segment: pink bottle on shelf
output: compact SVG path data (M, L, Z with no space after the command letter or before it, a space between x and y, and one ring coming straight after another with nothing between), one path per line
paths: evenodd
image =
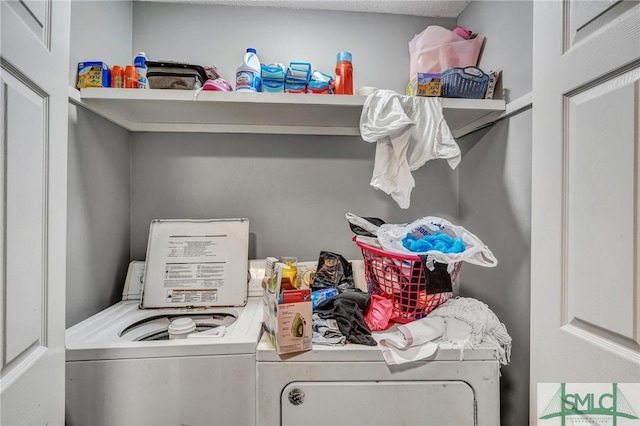
M338 53L337 57L335 85L335 94L344 94L353 95L353 77L352 54L349 52L344 51Z

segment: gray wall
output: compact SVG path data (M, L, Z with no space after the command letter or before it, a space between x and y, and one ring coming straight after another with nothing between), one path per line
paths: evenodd
M486 36L485 45L480 58L480 66L484 71L503 69L502 78L506 101L512 101L532 91L532 87L533 1L529 0L497 1L473 0L469 4L458 18L458 24Z
M122 285L129 259L130 217L129 189L130 149L130 136L128 132L88 111L83 108L69 105L67 277L66 327L69 327L121 299ZM132 7L129 1L72 1L71 6L70 86L75 87L77 63L83 61L103 61L110 65L129 61L132 32Z
M460 219L462 225L476 234L491 248L498 261L498 267L487 269L465 264L462 270L460 295L481 299L494 311L506 326L513 340L512 363L502 368L501 389L501 412L503 425L528 425L529 395L529 335L530 281L531 173L532 113L530 109L459 140L463 155L460 170ZM459 18L459 24L487 36L486 42L480 65L485 70L502 69L507 100L514 100L532 91L532 1L474 1L468 6Z
M70 105L69 110L67 259L67 309L66 322L67 328L121 299L122 286L129 258L129 239L130 235L129 216L129 174L130 162L129 133L83 108Z
M136 259L144 259L150 221L155 218L179 218L248 217L250 221L251 243L250 256L254 258L293 255L302 260L317 260L321 250L331 250L352 259L362 258L351 239L353 235L345 219L345 213L352 212L359 215L380 217L389 222L405 222L428 214L439 215L456 221L458 211L457 172L452 171L444 160L430 162L414 173L417 187L413 190L410 210L401 210L389 196L369 186L373 166L375 146L354 137L330 137L312 136L138 133L132 136L132 207L131 254Z

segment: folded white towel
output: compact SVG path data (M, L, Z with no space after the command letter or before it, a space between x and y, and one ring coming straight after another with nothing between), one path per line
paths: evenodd
M365 100L360 120L360 130L363 140L377 143L376 148L374 170L370 185L392 196L401 208L406 209L410 204L410 195L415 183L411 173L432 159L447 159L451 168L455 169L461 159L461 152L447 124L442 111L441 99L437 98L404 96L389 90L377 90Z
M438 345L432 342L443 334L445 329L443 318L429 318L427 317L422 319L398 326L395 330L382 333L372 333L373 338L377 341L384 358L388 365L402 364L427 358L431 356L436 352Z

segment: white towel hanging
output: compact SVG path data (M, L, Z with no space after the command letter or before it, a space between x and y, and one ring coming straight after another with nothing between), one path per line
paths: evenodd
M406 209L410 204L410 195L415 183L411 173L432 159L447 159L451 168L455 170L461 159L461 152L448 126L444 117L440 98L404 96L389 90L375 90L365 101L360 120L360 130L363 140L377 143L373 175L370 183L373 187L391 195L401 208Z

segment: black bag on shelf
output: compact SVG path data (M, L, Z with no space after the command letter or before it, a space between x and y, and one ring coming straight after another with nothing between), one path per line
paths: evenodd
M176 89L191 90L201 88L208 77L203 66L184 63L172 62L164 62L146 61L147 67L147 77L150 89Z

